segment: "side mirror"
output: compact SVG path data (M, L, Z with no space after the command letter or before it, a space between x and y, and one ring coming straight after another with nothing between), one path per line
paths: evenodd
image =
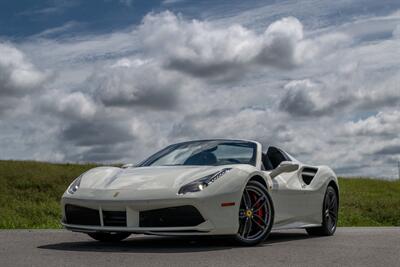
M120 167L123 168L125 169L126 168L134 167L134 164L130 163L131 164L125 164Z
M282 173L292 172L297 170L299 169L299 165L300 164L289 161L282 161L277 168L273 170L270 174L271 179L272 178L274 178L277 176Z

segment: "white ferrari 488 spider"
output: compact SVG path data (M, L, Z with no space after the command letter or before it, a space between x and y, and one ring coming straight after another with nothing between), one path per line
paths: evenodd
M254 245L265 240L272 229L304 228L310 235L333 235L336 229L339 203L339 189L336 174L328 167L303 164L287 153L277 147L269 146L264 151L261 144L256 141L215 139L184 142L168 146L137 165L128 164L122 167L100 167L89 170L73 181L62 197L63 226L67 229L85 233L98 241L118 241L126 238L133 233L161 235L231 235L242 245Z

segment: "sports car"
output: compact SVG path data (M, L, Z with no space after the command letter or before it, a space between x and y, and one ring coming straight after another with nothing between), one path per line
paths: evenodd
M120 241L133 234L174 235L229 235L242 245L255 245L266 239L272 229L304 228L310 235L333 235L337 225L339 201L339 188L336 175L329 167L303 164L288 153L275 146L262 146L259 142L246 140L213 139L182 142L168 146L136 165L128 164L121 167L96 167L84 173L74 180L63 195L61 201L63 217L62 224L66 229L86 233L91 237L100 241Z

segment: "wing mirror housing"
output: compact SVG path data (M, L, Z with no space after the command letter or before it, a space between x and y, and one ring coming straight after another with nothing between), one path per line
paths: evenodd
M299 169L299 164L294 162L288 161L282 161L277 168L273 170L270 174L271 179L272 178L274 178L277 176L282 173L286 173L295 171Z

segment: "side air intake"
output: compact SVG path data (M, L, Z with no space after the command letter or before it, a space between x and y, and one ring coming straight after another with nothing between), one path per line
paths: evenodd
M305 184L308 185L310 184L318 170L318 168L308 167L304 167L301 173L302 178Z

